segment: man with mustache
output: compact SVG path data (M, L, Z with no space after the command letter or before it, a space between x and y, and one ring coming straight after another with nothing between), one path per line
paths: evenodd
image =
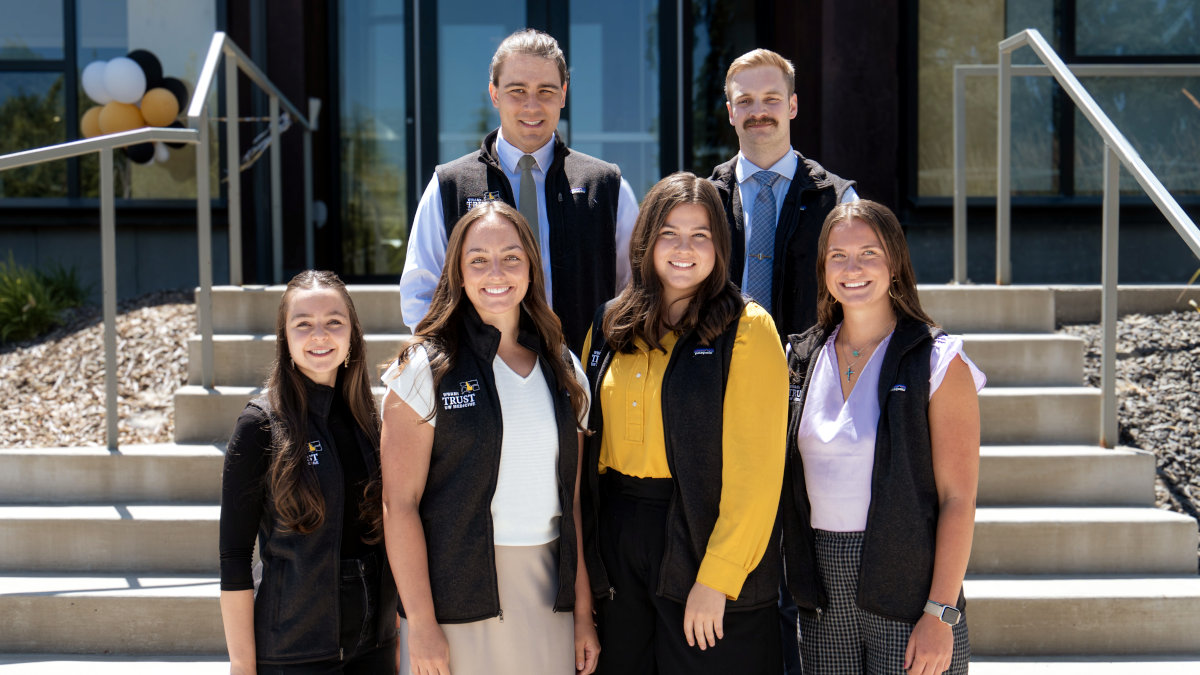
M858 200L853 181L839 177L791 148L789 121L797 116L797 104L792 63L777 53L758 48L735 59L728 68L725 86L729 119L739 138L740 151L733 159L715 167L709 179L719 189L733 235L730 268L731 279L772 314L781 336L802 332L816 323L816 242L825 217L839 202Z

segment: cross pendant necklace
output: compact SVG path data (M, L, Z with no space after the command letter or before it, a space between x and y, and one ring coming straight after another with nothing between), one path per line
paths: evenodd
M861 359L863 353L877 346L892 330L895 324L892 324L883 334L864 347L858 348L853 347L847 340L844 343L843 348L848 351L855 359L847 365L845 372L847 382L851 381L853 376L858 373L853 369Z

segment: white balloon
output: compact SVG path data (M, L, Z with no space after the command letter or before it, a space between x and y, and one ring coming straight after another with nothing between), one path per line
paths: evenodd
M165 162L170 158L170 152L166 145L161 142L155 142L155 160L160 163Z
M134 61L125 57L118 57L109 61L105 69L104 84L112 99L123 103L138 104L146 91L146 77L140 66Z
M112 99L105 85L105 76L107 61L94 61L86 66L81 74L82 85L87 96L100 106L109 103Z

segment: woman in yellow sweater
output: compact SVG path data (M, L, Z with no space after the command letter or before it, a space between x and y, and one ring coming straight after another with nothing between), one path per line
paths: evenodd
M689 173L675 173L652 187L641 208L630 246L632 279L618 297L599 310L583 350L594 395L584 469L588 474L584 507L586 554L593 590L600 599L598 614L603 651L597 673L778 673L782 665L776 609L779 581L777 512L784 467L788 387L786 364L774 323L764 308L746 300L728 279L730 240L718 194L711 184Z

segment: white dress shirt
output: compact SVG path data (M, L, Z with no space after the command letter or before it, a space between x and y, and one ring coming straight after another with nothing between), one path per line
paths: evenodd
M436 173L427 186L417 206L409 236L406 259L400 282L403 321L412 331L427 312L445 260L447 241L439 182ZM638 212L638 201L630 185L622 178L618 197L615 233L616 253L616 292L620 291L630 279L629 242ZM549 247L549 227L544 187L547 171L553 161L555 135L548 142L532 154L537 164L531 171L535 181L539 216L542 265L548 302L553 307L551 265ZM505 140L501 131L497 136L496 149L500 164L511 185L516 208L520 208L520 170L517 165L524 152Z
M776 219L781 212L782 206L798 167L798 157L794 151L789 150L783 157L770 167L764 169L751 162L739 151L735 165L735 175L738 185L744 217L743 222L745 242L751 241L754 203L760 188L759 181L750 179L754 174L763 170L773 171L781 176L774 187L774 194L776 202ZM860 198L852 186L847 188L842 197L842 203L857 201ZM746 288L748 283L749 265L745 265L741 282L741 288Z

